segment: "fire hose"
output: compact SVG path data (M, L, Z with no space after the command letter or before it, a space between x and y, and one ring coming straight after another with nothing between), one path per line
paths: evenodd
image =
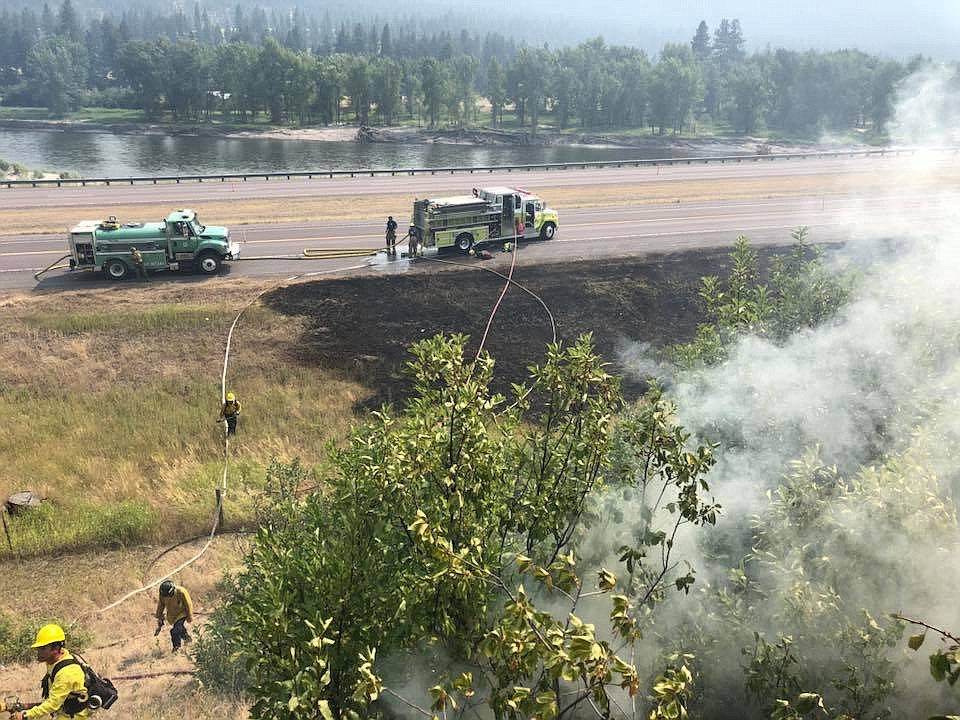
M70 267L66 265L61 266L59 263L66 259L71 257L71 254L68 253L55 261L43 269L34 274L34 279L39 280L40 276L52 269Z

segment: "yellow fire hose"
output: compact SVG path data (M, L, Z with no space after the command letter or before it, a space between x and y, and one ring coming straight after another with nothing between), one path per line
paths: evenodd
M303 253L304 258L318 259L356 257L374 255L382 249L380 248L304 248Z
M52 269L61 269L69 267L69 265L58 265L60 262L72 256L70 254L66 254L49 265L45 268L37 272L33 276L35 280L39 280L40 276Z

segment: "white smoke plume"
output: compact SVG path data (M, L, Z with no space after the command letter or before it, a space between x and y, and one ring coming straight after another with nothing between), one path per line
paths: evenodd
M712 490L724 509L719 532L748 543L751 518L766 511L768 491L778 486L793 460L813 451L849 483L864 466L879 465L906 452L938 479L947 514L954 513L952 532L946 536L916 538L895 532L866 508L842 510L852 541L831 562L849 572L849 582L841 588L850 604L869 604L874 611L904 611L951 630L959 630L955 606L949 599L960 591L960 581L954 572L958 544L953 497L960 491L960 470L955 451L960 445L960 211L951 182L960 166L958 155L920 154L907 161L887 199L896 236L877 234L859 215L849 219L848 245L829 252L828 261L862 273L855 296L832 321L800 333L781 345L755 338L744 338L718 367L675 376L669 391L678 404L680 422L701 441L719 440L718 463L708 476ZM959 138L960 86L953 68L930 66L903 81L893 125L898 140L925 147L944 147ZM935 694L922 653L904 666L907 680L898 702ZM718 581L736 562L735 555L719 563L685 546L701 576ZM634 348L620 357L642 377L656 367L645 351ZM910 578L886 576L893 563L906 564L911 568ZM743 664L737 648L728 648L730 668ZM781 598L770 596L768 617L776 617ZM913 197L913 205L898 212L900 195ZM914 198L922 192L925 206L919 220ZM795 538L798 546L818 538ZM775 626L756 628L774 635Z

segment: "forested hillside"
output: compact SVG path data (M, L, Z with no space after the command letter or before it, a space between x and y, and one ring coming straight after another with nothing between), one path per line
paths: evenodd
M688 43L666 44L653 56L635 47L608 45L601 37L564 48L524 39L525 33L482 31L452 25L453 16L406 16L352 23L332 15L250 10L215 11L196 4L192 11L161 15L146 8L83 17L69 0L56 8L5 10L0 14L0 83L4 106L44 107L55 117L83 107L137 109L148 121L307 124L351 123L388 125L415 121L424 125L498 125L505 122L535 130L546 123L558 130L644 129L657 134L693 134L706 128L743 135L765 131L793 136L816 136L824 132L866 131L882 137L889 118L897 81L924 63L920 58L906 64L853 50L822 52L768 48L748 55L740 22L723 19L712 28L704 21L692 28Z

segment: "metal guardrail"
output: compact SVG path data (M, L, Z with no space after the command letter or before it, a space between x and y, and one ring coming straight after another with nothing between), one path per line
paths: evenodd
M372 169L299 171L293 172L222 173L209 175L147 176L18 180L0 180L8 188L18 187L111 185L120 184L149 184L221 181L246 181L250 179L276 179L353 177L410 175L465 174L524 171L540 171L599 168L645 167L721 163L735 163L800 159L875 157L913 155L919 152L960 152L960 147L942 148L899 148L744 155L597 161L512 165L461 167Z

